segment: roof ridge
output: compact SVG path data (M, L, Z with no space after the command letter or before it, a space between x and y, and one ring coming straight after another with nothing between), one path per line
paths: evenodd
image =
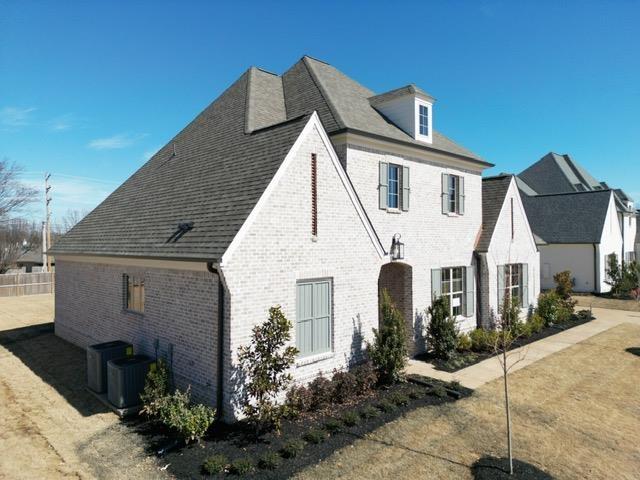
M313 113L305 113L298 115L294 117L288 118L280 122L279 122L252 130L249 134L253 134L265 131L266 130L282 126L289 123L293 123L305 117L310 117L314 114Z
M245 102L244 111L244 133L247 134L252 133L249 125L250 114L249 110L250 106L251 82L254 72L255 66L250 66L247 71L248 78L246 82L245 89L244 104Z
M563 196L574 195L593 194L597 194L607 192L612 192L612 189L604 189L602 190L579 191L573 192L561 192L557 193L539 194L532 197L542 197Z
M305 55L302 60L314 83L318 89L321 95L327 104L335 122L337 123L340 128L345 128L346 125L337 110L327 91L319 80L316 74L313 70L307 59L317 60L312 57ZM318 61L327 65L332 66L325 62L318 60Z

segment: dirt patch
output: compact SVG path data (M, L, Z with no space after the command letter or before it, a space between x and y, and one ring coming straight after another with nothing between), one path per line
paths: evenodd
M85 352L53 335L53 298L49 295L36 296L0 298L0 445L0 479L26 479L93 478L120 479L124 478L151 479L167 477L153 457L148 455L144 438L129 428L85 391Z
M637 433L640 429L640 412L638 408L640 364L639 358L626 350L640 347L640 326L623 324L543 359L511 375L511 386L515 459L538 473L527 478L566 478L573 479L636 478L640 467L640 453L637 449ZM495 380L478 389L471 397L439 407L418 409L356 441L352 446L344 448L325 461L300 473L299 479L324 479L328 478L355 479L412 478L473 479L479 460L488 458L501 459L506 455L505 425L501 380Z

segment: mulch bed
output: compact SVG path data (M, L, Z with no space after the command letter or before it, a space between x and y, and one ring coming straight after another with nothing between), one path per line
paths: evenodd
M350 444L381 426L418 408L439 405L470 395L473 391L456 384L450 384L426 377L413 376L407 382L375 390L367 396L351 400L347 404L331 406L322 411L304 414L293 420L284 420L282 427L282 433L279 437L272 432L256 437L253 427L244 422L229 424L214 425L210 432L201 442L172 450L158 461L170 473L177 478L191 479L198 478L230 478L281 479L290 477L302 469L314 465L330 456L335 451ZM240 476L228 472L210 476L202 472L202 465L206 458L216 454L222 454L231 462L238 459L249 459L255 467L254 473ZM154 454L171 441L166 432L158 423L146 422L138 419L130 421L132 427L147 439L149 453ZM359 416L359 424L349 427L343 424L338 432L328 433L323 425L330 419L339 419L347 412L361 412L366 406L374 406L379 416L365 419ZM281 447L291 440L299 440L312 429L321 429L325 434L324 440L316 445L305 441L304 450L294 458L283 458L280 454ZM274 470L258 469L258 459L269 451L278 454L281 464ZM395 406L394 411L384 412L376 406L384 401L389 402L400 393L409 399L406 405Z
M493 352L467 352L457 353L455 357L449 361L436 358L429 352L414 357L418 360L424 361L433 364L436 369L450 373L454 373L462 369L480 362L495 355ZM518 348L588 322L594 319L585 318L574 315L571 320L563 323L550 326L544 328L540 331L528 337L521 337L514 341L510 350Z

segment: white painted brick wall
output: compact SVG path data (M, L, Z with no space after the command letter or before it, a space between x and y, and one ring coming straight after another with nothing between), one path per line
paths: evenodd
M292 372L297 382L305 382L315 377L320 371L330 374L334 368L343 368L354 360L358 360L363 347L362 339L372 339L372 329L378 325L378 276L382 262L351 202L318 132L314 129L305 140L294 159L264 205L262 210L237 248L223 266L223 274L230 293L230 312L232 320L229 345L234 365L238 348L250 341L252 327L267 320L270 306L280 305L285 315L295 326L296 314L296 281L306 279L331 278L333 282L333 353L315 362L296 366ZM318 235L315 242L311 234L311 153L317 153L318 209ZM228 385L233 384L234 368L226 372Z
M348 173L363 204L385 248L389 250L393 234L400 233L405 246L405 262L413 268L413 298L414 322L424 323L424 312L431 303L431 269L436 268L472 265L475 240L480 228L482 216L481 193L481 176L477 173L444 166L435 160L428 163L350 144L337 148L345 158ZM409 212L392 213L379 209L378 187L379 183L379 164L382 161L410 167L410 208ZM465 215L446 215L441 212L441 176L443 172L465 177ZM469 317L460 317L459 324L462 330L468 330L476 327L476 315Z
M497 315L499 311L498 296L498 265L513 264L528 264L528 304L536 305L538 296L540 292L540 256L535 245L517 187L514 181L512 180L493 234L490 246L486 255L487 265L486 281L481 285L482 293L482 301L483 323L489 319L483 314L492 310ZM512 241L511 226L511 197L514 201L514 238ZM523 307L523 316L527 309Z
M167 356L169 344L173 344L173 369L176 385L183 389L191 385L194 399L215 405L215 383L217 340L217 277L209 272L149 268L70 261L56 257L55 321L55 334L83 348L89 345L114 340L124 340L133 344L134 352L154 356L154 339L160 340L160 356ZM145 280L145 310L143 315L123 311L123 274L134 276L143 276Z

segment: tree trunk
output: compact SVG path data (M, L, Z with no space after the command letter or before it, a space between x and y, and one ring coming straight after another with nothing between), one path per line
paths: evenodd
M505 402L506 412L507 426L508 448L509 470L509 474L513 476L512 442L511 429L510 407L509 402L508 379L508 371L506 367L506 348L503 348L503 359L504 381Z

